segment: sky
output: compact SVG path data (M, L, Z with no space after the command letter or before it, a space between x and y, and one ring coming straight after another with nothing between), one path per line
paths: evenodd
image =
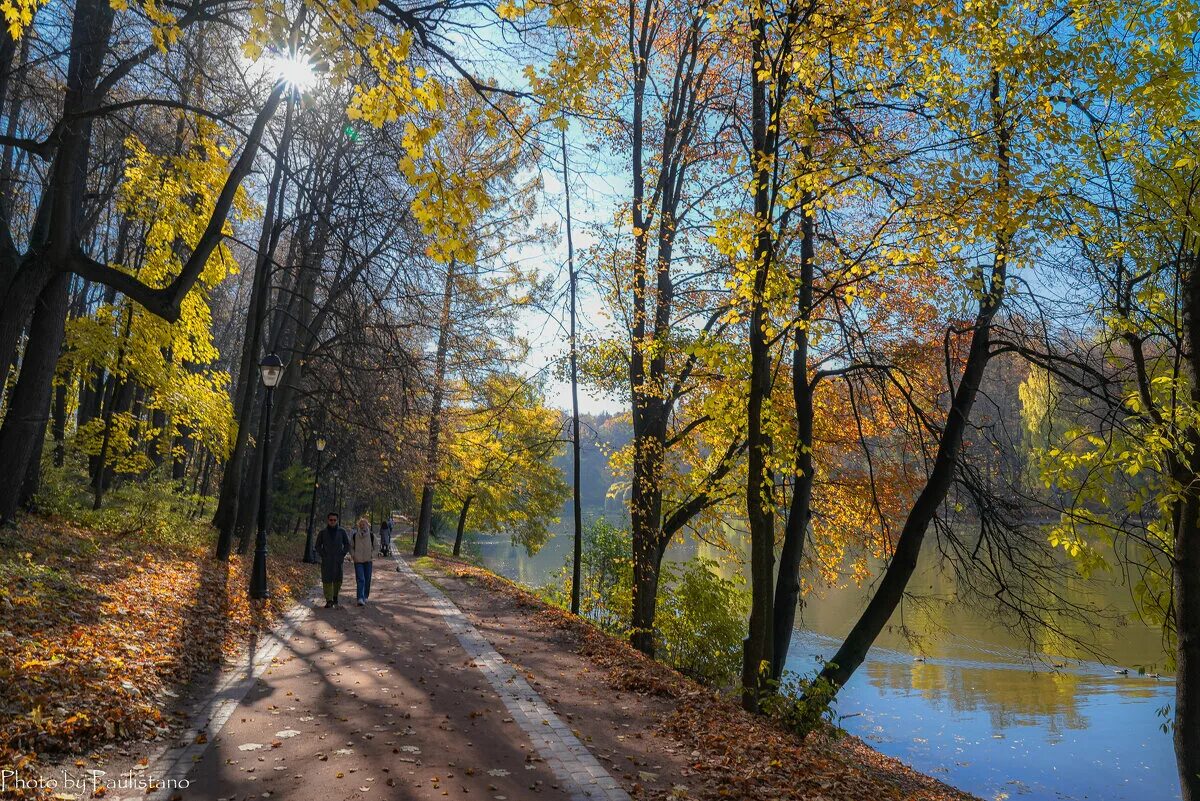
M566 359L568 352L567 252L561 150L547 152L541 172L544 189L534 226L545 225L557 229L557 235L551 243L522 248L516 257L527 267L536 266L541 276L555 276L552 309L525 309L518 322L518 333L528 339L531 349L527 364L527 375L546 375L547 405L570 412L571 406L570 382L553 376L555 361ZM619 166L610 162L599 165L589 163L583 156L578 136L573 135L568 141L571 177L572 234L578 268L581 253L596 241L587 229L589 224L611 220L614 203L625 181L621 174L608 172ZM579 335L599 332L608 322L600 299L584 279L579 281L576 329ZM626 403L604 395L581 383L579 387L580 412L584 414L615 414L627 411Z

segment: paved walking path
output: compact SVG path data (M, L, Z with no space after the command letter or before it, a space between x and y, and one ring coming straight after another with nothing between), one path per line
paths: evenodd
M188 749L169 752L148 769L155 779L187 779L187 788L162 790L155 797L202 801L262 798L292 800L478 798L516 801L531 798L609 801L626 801L629 797L530 685L505 661L453 603L401 561L376 560L371 604L361 608L353 606L353 573L343 590L344 609L297 609L285 626L281 640L261 640L253 658L262 674L254 678L253 663L222 683L205 735Z

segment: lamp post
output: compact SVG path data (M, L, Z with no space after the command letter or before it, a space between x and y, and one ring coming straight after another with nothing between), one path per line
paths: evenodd
M317 459L312 496L310 503L310 510L303 561L307 563L313 563L317 561L314 551L314 525L315 503L319 486L319 480L321 465L321 457L326 445L325 438L319 436L316 440Z
M262 450L260 488L255 552L249 588L249 594L252 599L265 599L269 597L267 585L266 544L266 530L269 492L270 434L273 392L282 376L284 366L277 354L271 353L260 363L261 378L266 389L264 401L261 444Z

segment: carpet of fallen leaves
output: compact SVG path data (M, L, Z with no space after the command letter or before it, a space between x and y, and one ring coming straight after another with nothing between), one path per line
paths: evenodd
M83 752L108 742L124 741L166 733L175 700L190 681L211 671L225 656L235 655L253 629L266 626L308 591L315 575L293 558L270 556L271 599L263 609L252 609L247 596L248 558L217 563L206 550L164 546L142 540L80 529L61 521L30 517L18 529L0 532L0 723L0 768L34 770L43 758Z
M766 799L817 801L976 801L975 797L949 787L877 752L857 738L814 735L803 741L765 718L744 712L734 698L698 684L661 663L648 658L624 642L555 607L517 585L486 570L454 560L439 558L440 567L457 576L472 579L490 589L511 596L530 610L530 624L568 630L579 646L579 654L605 669L608 682L616 689L660 696L674 701L672 712L659 722L658 731L698 753L692 768L707 778L704 799Z

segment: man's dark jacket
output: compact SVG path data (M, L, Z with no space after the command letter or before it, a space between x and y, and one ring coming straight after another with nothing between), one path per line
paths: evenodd
M321 559L321 566L322 582L334 582L342 579L343 562L351 547L349 536L345 529L339 526L327 527L319 532L315 545L315 550Z

